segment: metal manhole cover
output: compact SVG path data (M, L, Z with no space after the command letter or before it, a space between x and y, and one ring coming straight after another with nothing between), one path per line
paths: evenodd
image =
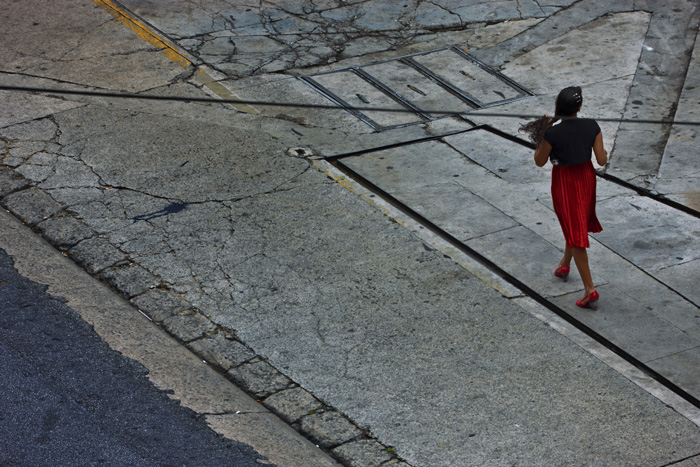
M447 116L439 113L440 108L452 111L465 111L499 105L535 95L498 71L489 67L459 48L453 46L432 51L397 58L392 60L319 73L300 77L305 82L329 99L379 131L426 122ZM406 110L401 112L359 111L364 107Z

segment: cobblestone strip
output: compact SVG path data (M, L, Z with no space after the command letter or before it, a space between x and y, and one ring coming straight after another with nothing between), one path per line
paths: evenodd
M0 165L0 204L92 275L107 283L148 317L208 363L226 375L229 380L241 388L344 465L351 466L408 466L391 448L377 441L368 430L362 429L344 415L319 400L275 368L236 337L235 331L216 325L197 309L138 264L131 262L125 254L100 237L50 196L10 168ZM0 149L0 157L7 155L7 149Z

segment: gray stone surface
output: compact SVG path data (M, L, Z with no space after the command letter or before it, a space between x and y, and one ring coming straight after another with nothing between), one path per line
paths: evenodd
M189 309L192 306L180 296L172 290L156 288L153 288L146 291L146 292L131 299L131 303L144 312L153 320L157 322L161 322L171 316Z
M643 308L638 301L612 286L602 285L600 288L599 313L584 309L578 309L574 304L580 294L556 298L551 301L565 309L580 322L591 327L608 339L616 343L644 362L648 362L662 357L672 355L698 346L698 341L691 338L682 331L672 326L668 326L662 320ZM635 326L627 325L634 320ZM654 346L648 343L654 341Z
M126 259L125 255L105 240L98 237L94 237L89 239L84 240L74 247L69 250L70 257L83 266L89 273L93 274L97 273Z
M292 381L277 370L268 363L260 360L256 360L235 367L228 371L228 376L245 390L260 398L268 396L274 392L281 391L288 388L292 385Z
M34 11L31 15L24 14L24 6L13 4L4 12L14 20L6 23L4 30L7 38L30 37L34 40L15 40L12 48L4 48L0 55L1 71L53 79L58 82L88 84L105 89L119 89L136 92L166 84L184 71L180 68L173 66L157 47L148 45L145 41L135 41L132 32L115 19L100 10L101 14L85 15L85 5L67 2L58 9L50 8L51 2L37 1L32 4ZM42 41L40 36L46 32L50 28L51 40ZM59 108L48 113L69 108L73 104L63 102ZM79 23L74 22L75 17L82 18ZM100 39L108 36L112 40L106 41ZM118 60L110 59L118 56L123 57ZM25 104L21 107L33 107Z
M697 367L700 363L700 345L691 349L673 354L669 356L653 361L649 362L649 366L658 371L668 378L675 382L678 382L680 386L696 395L700 390L700 386L697 380L692 373L688 371L688 368Z
M6 207L15 215L28 224L33 225L47 219L62 210L63 206L44 192L35 188L28 188L28 189L13 193L5 197L3 201Z
M203 337L190 343L189 347L209 363L227 371L248 361L255 358L256 354L239 342L235 340L224 331L215 334Z
M117 290L128 299L145 292L149 289L160 285L160 281L140 265L133 263L131 264L121 265L108 268L102 271L98 276Z
M48 241L62 249L67 249L74 246L81 241L93 236L94 232L73 216L55 216L41 222L37 226L42 233L46 237Z
M700 290L698 289L696 280L700 275L700 260L692 260L687 262L665 268L656 273L656 277L673 288L677 292L700 308Z
M331 451L338 459L346 465L353 467L376 467L384 464L392 458L392 454L385 447L373 440L358 440L341 445L335 448Z
M193 310L187 310L173 315L164 319L163 326L167 331L182 341L189 342L213 333L217 330L216 326L208 319L200 313Z
M501 1L489 6L476 2L443 2L439 4L417 0L402 2L353 2L331 1L301 3L285 0L268 2L264 8L256 9L244 4L231 4L222 8L216 1L208 0L197 5L181 2L177 10L163 11L155 1L127 1L123 4L138 14L146 17L160 30L177 39L178 44L199 59L230 75L238 77L264 73L272 73L299 67L331 63L367 54L388 51L434 39L436 30L445 32L469 30L469 36L475 35L474 23L495 22L540 18L558 11L569 2L543 8L530 1Z
M295 423L302 417L313 414L323 408L323 404L319 401L309 392L302 388L297 387L281 391L271 395L264 400L263 404L281 417L286 421L290 423Z
M607 226L600 234L596 235L596 239L643 269L651 273L656 272L662 269L700 259L700 252L697 248L697 242L700 237L700 219L683 213L649 199L640 197L620 197L600 202L598 209L600 221ZM670 278L669 286L673 288L673 278Z
M315 413L304 417L297 423L301 432L306 434L314 442L324 448L332 448L355 438L361 435L361 431L353 424L338 412L331 411Z
M2 166L0 169L0 197L3 197L15 191L21 190L29 186L29 182L17 173Z

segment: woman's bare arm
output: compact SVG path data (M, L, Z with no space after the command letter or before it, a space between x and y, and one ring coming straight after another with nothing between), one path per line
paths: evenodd
M599 132L594 141L593 149L598 165L603 166L607 163L608 158L608 154L604 147L603 141L602 132Z
M535 152L534 157L535 162L538 167L543 167L546 163L549 158L551 151L552 147L547 141L543 139L537 148Z

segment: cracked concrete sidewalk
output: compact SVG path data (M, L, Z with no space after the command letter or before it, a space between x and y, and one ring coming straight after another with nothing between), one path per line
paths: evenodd
M313 158L297 157L292 147L310 147L317 156L375 147L471 126L462 120L446 119L379 133L344 112L260 109L246 115L226 106L113 101L94 98L57 98L1 93L7 104L0 113L3 164L0 194L3 205L145 313L282 418L347 465L466 465L515 462L538 465L586 461L663 464L698 455L699 427L569 340L542 323L401 225L389 219L315 168ZM11 30L12 46L3 47L2 83L69 85L191 96L205 95L196 72L210 66L227 91L249 98L327 102L294 76L383 60L454 44L466 45L478 57L530 86L540 97L510 106L510 110L543 109L560 83L553 79L543 89L531 71L540 46L561 47L568 34L628 15L634 20L621 21L643 48L676 18L652 2L559 2L557 7L540 7L535 1L497 2L502 9L476 2L411 2L267 2L233 6L216 2L184 2L166 10L148 2L121 2L165 34L193 60L185 71L100 10L71 5L55 20L36 8ZM665 117L676 96L693 91L676 78L668 93L662 93L640 73L631 78L614 67L589 85L612 103L601 108L615 116ZM689 66L692 29L677 27L686 34L655 42L642 63L662 67ZM47 34L64 38L65 49L56 56L40 40ZM667 131L634 138L650 146L669 136ZM678 1L677 10L695 19L692 3ZM649 174L626 164L630 181ZM618 145L626 128L605 132ZM211 418L210 424L219 430L232 420ZM674 139L683 144L683 134L673 129ZM515 134L511 122L499 127ZM638 99L654 104L639 108Z

